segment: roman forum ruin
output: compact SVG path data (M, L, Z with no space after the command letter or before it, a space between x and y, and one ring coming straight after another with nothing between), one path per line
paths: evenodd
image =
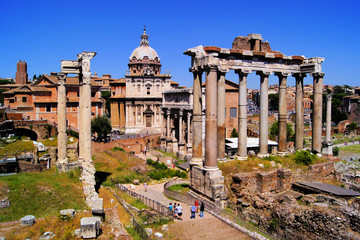
M269 76L274 73L279 79L279 153L286 153L286 121L287 117L286 108L286 95L287 77L291 75L296 78L296 139L295 144L296 150L303 150L303 82L306 74L310 74L313 78L314 103L312 125L312 152L321 154L322 108L323 72L321 72L321 64L325 59L320 57L308 58L301 56L286 56L280 52L271 50L269 42L263 42L260 34L249 34L248 37L236 37L230 49L211 46L204 47L200 46L188 49L183 53L191 57L191 65L190 70L193 74L193 119L192 158L190 162L190 189L203 194L219 204L226 197L224 186L224 178L217 165L217 160L225 158L224 110L225 106L225 91L224 84L226 72L233 69L239 76L238 154L237 159L242 160L247 158L247 110L246 106L247 76L253 72L260 77L260 98L259 157L268 156L268 130L269 126L268 119L268 86ZM205 73L206 83L206 92L205 96L206 106L205 135L205 152L203 160L202 145L202 97L201 90L203 73Z
M91 156L91 83L90 60L97 54L94 52L83 52L78 55L78 59L74 61L65 60L61 61L61 73L57 74L59 83L58 100L58 159L57 168L61 171L67 171L71 168L71 164L67 161L67 136L66 131L67 127L66 120L66 90L65 86L67 74L79 74L79 100L80 98L79 107L79 157L78 162L82 169L82 173L81 177L83 185L84 192L86 199L86 203L91 206L95 199L98 199L98 195L95 190L95 168Z

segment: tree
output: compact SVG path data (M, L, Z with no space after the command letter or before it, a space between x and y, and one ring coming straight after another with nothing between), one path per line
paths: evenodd
M233 128L232 132L231 133L230 138L237 138L238 137L238 133L236 129L237 128Z
M276 141L279 134L278 121L275 121L270 127L269 133L270 139ZM287 142L294 141L295 137L295 134L292 128L292 125L288 123L287 124Z
M106 102L105 103L105 108L109 114L110 112L110 101L109 97L111 96L111 92L109 91L101 91L101 93L102 99L103 97Z
M106 116L97 116L96 118L92 120L91 125L91 129L92 133L97 133L98 137L101 139L105 139L107 135L111 132L112 129L110 121Z
M356 122L351 122L349 125L348 124L346 128L350 131L356 130L358 125L357 124Z
M278 111L279 103L279 95L278 93L276 94L269 94L269 100L270 110L274 111Z

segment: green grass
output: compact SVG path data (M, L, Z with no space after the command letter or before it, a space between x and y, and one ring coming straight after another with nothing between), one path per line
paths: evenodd
M79 172L66 173L56 173L54 168L50 170L39 173L21 173L16 175L1 177L0 180L0 185L10 190L7 194L11 203L11 207L3 209L0 209L0 222L12 221L17 220L27 215L33 215L38 218L59 214L60 210L69 208L78 209L88 209L85 204L82 186L78 179L79 175Z
M178 192L185 193L189 191L189 184L184 183L182 184L176 184L169 187L168 190Z
M28 151L32 151L36 148L35 147L32 141L17 141L12 143L6 144L4 144L3 148L0 148L0 156L2 156L6 154L9 155L13 155L17 153Z
M337 134L332 136L335 136L337 139L333 141L334 144L338 144L347 143L345 142L349 143L352 140L356 141L360 141L360 136L354 137L355 138L346 137L340 134Z
M340 148L340 152L347 152L356 153L360 153L360 144L355 144L357 145L352 145L341 147Z

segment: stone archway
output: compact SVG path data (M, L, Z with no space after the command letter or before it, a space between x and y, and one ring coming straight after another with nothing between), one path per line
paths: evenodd
M26 128L16 128L14 129L15 131L15 135L18 136L25 136L30 137L31 140L36 141L37 141L38 137L38 133L36 131Z

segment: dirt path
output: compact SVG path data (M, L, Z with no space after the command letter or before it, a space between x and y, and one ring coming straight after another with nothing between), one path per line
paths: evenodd
M190 239L192 240L217 239L221 240L226 239L245 239L247 240L251 238L213 216L205 211L204 218L201 218L197 215L195 219L190 219L190 206L185 203L179 203L183 208L183 221L177 220L169 225L169 230L167 234L171 239L182 240ZM167 206L170 202L174 205L174 201L167 198L163 193L163 189L164 183L160 184L148 185L146 193L143 185L135 186L134 191L154 200L162 203Z

